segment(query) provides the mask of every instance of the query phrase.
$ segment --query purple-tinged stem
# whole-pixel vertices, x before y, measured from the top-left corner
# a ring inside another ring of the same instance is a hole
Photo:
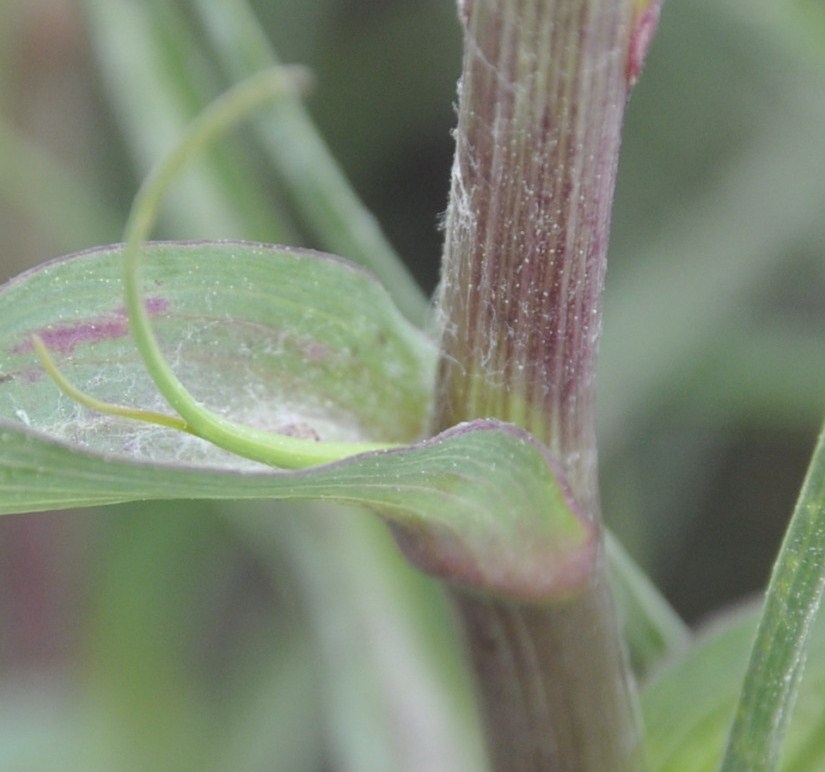
[[[589,518],[599,523],[595,430],[595,372],[610,216],[625,103],[655,25],[654,7],[631,0],[459,0],[459,10],[464,29],[464,63],[459,89],[459,116],[438,310],[443,331],[434,430],[439,430],[467,419],[493,417],[517,423],[544,441],[561,464],[573,495]],[[496,770],[622,770],[639,768],[638,735],[631,685],[604,570],[600,562],[589,589],[563,604],[535,606],[455,592],[475,665]]]
[[[594,381],[609,224],[627,86],[626,73],[632,0],[469,0],[461,6],[465,29],[465,56],[460,88],[459,119],[439,306],[444,319],[437,425],[444,428],[466,418],[493,416],[518,423],[545,441],[562,462],[577,496],[587,500],[595,489]]]

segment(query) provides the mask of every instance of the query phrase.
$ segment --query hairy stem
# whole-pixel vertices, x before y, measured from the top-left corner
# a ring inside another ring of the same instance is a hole
[[[602,587],[595,587],[574,602],[553,608],[504,602],[498,599],[456,595],[478,680],[477,690],[482,704],[492,768],[497,771],[523,771],[568,770],[573,772],[640,769],[636,718],[629,698],[623,651],[616,644],[616,631],[610,594]]]
[[[501,418],[523,426],[544,441],[559,460],[573,494],[591,521],[599,522],[594,418],[595,370],[609,224],[624,106],[641,61],[639,25],[646,8],[630,0],[459,0],[465,35],[464,60],[459,92],[459,119],[438,310],[443,333],[434,429],[481,416]],[[456,593],[479,679],[491,750],[497,770],[624,770],[640,766],[633,696],[602,560],[590,587],[574,599],[549,606],[530,606]]]

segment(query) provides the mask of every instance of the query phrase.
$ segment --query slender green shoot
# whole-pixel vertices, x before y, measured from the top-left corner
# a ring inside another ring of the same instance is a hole
[[[61,373],[40,336],[32,334],[30,339],[34,350],[46,372],[63,392],[76,402],[92,410],[109,415],[127,418],[170,428],[185,432],[192,433],[191,429],[184,420],[179,417],[110,403],[97,399],[78,388]]]
[[[323,442],[271,433],[239,424],[206,409],[198,403],[175,376],[162,353],[142,300],[140,285],[141,244],[148,238],[155,223],[161,202],[169,186],[178,177],[185,165],[208,145],[265,103],[291,95],[304,79],[304,70],[280,67],[263,71],[237,84],[205,109],[192,123],[180,141],[149,175],[136,195],[125,230],[124,269],[125,303],[133,337],[150,375],[161,393],[185,421],[193,433],[237,455],[278,467],[299,468],[327,463],[357,454],[386,448],[387,444]]]
[[[820,606],[825,584],[825,428],[823,428],[796,506],[771,577],[735,716],[720,769],[725,772],[758,772],[776,769],[785,732],[795,699],[804,663],[806,647],[812,623]]]
[[[306,75],[300,68],[281,67],[260,72],[236,85],[206,108],[192,123],[175,147],[160,161],[147,178],[136,195],[126,227],[124,241],[124,282],[125,302],[131,332],[147,370],[160,392],[179,415],[179,419],[148,411],[136,410],[98,401],[75,387],[60,373],[41,341],[32,340],[45,368],[61,389],[82,404],[102,412],[170,427],[193,434],[237,455],[276,467],[295,469],[329,463],[354,455],[394,447],[386,443],[358,442],[323,442],[264,431],[237,423],[205,408],[196,401],[174,374],[163,355],[143,303],[140,286],[140,264],[142,245],[148,238],[156,221],[161,202],[170,185],[177,179],[185,165],[203,150],[212,141],[225,133],[263,104],[291,94],[301,87]]]

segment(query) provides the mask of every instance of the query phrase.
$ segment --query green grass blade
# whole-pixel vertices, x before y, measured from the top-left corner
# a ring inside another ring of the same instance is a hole
[[[662,208],[662,217],[642,219],[634,226],[642,236],[629,238],[610,269],[605,300],[604,332],[599,353],[600,383],[607,383],[600,400],[600,446],[602,455],[623,442],[625,435],[649,413],[651,404],[669,395],[683,393],[683,382],[705,358],[708,347],[726,329],[743,330],[743,311],[768,286],[791,268],[780,263],[808,236],[821,243],[822,203],[825,192],[825,153],[810,151],[821,146],[825,112],[825,82],[804,69],[794,78],[784,78],[765,93],[765,105],[774,100],[783,105],[782,110],[762,110],[746,136],[711,169],[691,170],[676,166],[666,174],[671,191],[674,174],[695,173],[704,181],[692,196],[680,190],[669,210]],[[766,27],[758,35],[746,36],[737,45],[765,62],[776,60],[775,35]],[[690,23],[689,4],[673,4],[672,13]],[[744,128],[734,123],[724,131],[740,137]],[[707,13],[724,15],[726,11],[709,2]],[[718,72],[732,63],[723,58],[714,62]],[[711,14],[700,23],[716,25],[722,21]],[[648,138],[645,147],[655,147],[663,135]],[[719,115],[703,127],[714,126],[729,118]],[[646,176],[631,183],[645,190]],[[666,152],[678,157],[679,149],[674,146]],[[614,238],[612,246],[621,249],[623,244]],[[661,225],[645,230],[651,221]],[[750,380],[741,378],[742,390]],[[759,41],[769,49],[762,53]],[[649,173],[650,161],[642,169]],[[759,337],[748,331],[753,341]]]
[[[299,212],[324,249],[364,265],[374,272],[391,293],[398,306],[411,321],[420,325],[427,318],[428,304],[420,289],[382,232],[375,219],[359,200],[329,152],[303,107],[297,100],[281,102],[256,122],[259,140],[278,171]],[[243,79],[258,71],[279,64],[276,55],[247,4],[241,0],[206,0],[195,5],[229,76],[234,80]]]
[[[221,80],[204,53],[178,3],[135,3],[122,0],[82,0],[86,21],[108,100],[120,126],[140,178],[173,146],[194,116],[216,96]],[[228,143],[213,148],[195,163],[189,173],[177,183],[168,200],[163,219],[164,234],[177,238],[244,238],[276,243],[299,243],[294,230],[283,212],[277,210],[261,185],[252,159],[239,146]]]
[[[0,196],[9,200],[30,218],[42,232],[47,233],[56,244],[67,245],[71,248],[82,248],[96,240],[108,242],[118,237],[122,226],[110,204],[99,197],[87,180],[77,178],[51,158],[35,144],[0,117]]]
[[[285,560],[296,576],[301,607],[313,631],[318,655],[312,659],[315,675],[323,685],[324,731],[327,741],[327,762],[337,769],[364,772],[413,772],[442,769],[452,772],[484,772],[483,742],[466,661],[462,661],[454,615],[441,587],[411,569],[395,547],[386,528],[367,513],[352,511],[343,513],[327,507],[303,506],[294,517],[279,516],[269,503],[253,508],[246,502],[229,510],[231,521],[267,565],[279,565]],[[417,728],[411,743],[410,726]]]
[[[736,713],[721,768],[725,772],[755,772],[775,769],[802,672],[810,629],[820,605],[825,584],[825,429],[820,436],[797,504],[772,574]]]

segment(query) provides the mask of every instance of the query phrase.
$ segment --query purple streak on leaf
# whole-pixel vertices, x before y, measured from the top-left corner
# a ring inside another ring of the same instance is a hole
[[[128,322],[123,308],[116,310],[114,314],[67,325],[47,327],[36,331],[50,351],[62,354],[72,354],[78,345],[93,343],[121,338],[128,334]],[[148,312],[152,317],[169,309],[169,302],[162,298],[148,298],[145,303]],[[18,355],[29,353],[33,350],[31,341],[27,339],[11,349],[13,354]]]

